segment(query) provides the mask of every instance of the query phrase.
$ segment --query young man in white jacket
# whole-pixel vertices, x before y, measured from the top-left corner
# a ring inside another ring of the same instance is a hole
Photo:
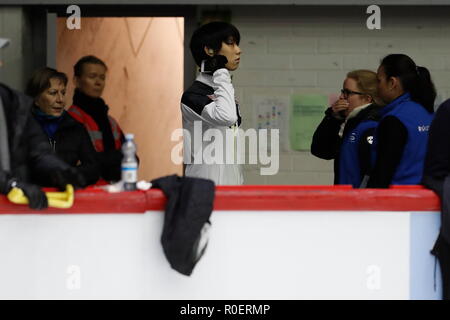
[[[243,179],[241,166],[238,162],[237,135],[241,119],[229,71],[234,71],[239,67],[241,51],[239,47],[240,35],[236,27],[228,23],[222,22],[212,22],[198,28],[193,34],[190,44],[192,54],[197,64],[200,68],[200,72],[192,86],[185,91],[182,97],[181,106],[184,134],[184,153],[185,175],[213,180],[216,185],[238,185],[243,184]]]

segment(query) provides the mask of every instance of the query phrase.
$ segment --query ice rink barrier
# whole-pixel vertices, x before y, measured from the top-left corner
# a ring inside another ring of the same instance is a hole
[[[70,209],[47,209],[43,211],[33,211],[24,206],[10,204],[3,195],[0,199],[0,298],[51,299],[439,299],[441,295],[441,280],[439,266],[430,252],[438,233],[440,222],[440,205],[438,197],[434,193],[419,186],[397,186],[390,189],[353,189],[349,186],[217,186],[208,247],[190,277],[184,276],[171,269],[163,253],[160,241],[166,199],[160,190],[107,193],[101,190],[90,188],[76,192],[74,206]]]

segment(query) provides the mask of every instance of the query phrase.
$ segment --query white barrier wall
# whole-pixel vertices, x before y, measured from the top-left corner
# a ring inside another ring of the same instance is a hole
[[[437,236],[439,225],[439,214],[435,212],[378,211],[214,211],[211,218],[210,241],[205,254],[189,278],[171,269],[163,253],[160,239],[164,215],[162,211],[149,211],[143,214],[0,214],[0,299],[403,299],[439,299],[441,295],[440,269],[436,268],[436,280],[434,275],[435,259],[429,252]]]

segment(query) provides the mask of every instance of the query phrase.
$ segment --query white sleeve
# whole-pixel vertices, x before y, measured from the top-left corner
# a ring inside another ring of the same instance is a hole
[[[206,121],[214,125],[221,126],[231,126],[235,124],[238,118],[236,108],[234,89],[231,81],[231,77],[228,70],[224,68],[215,71],[213,75],[213,83],[214,95],[215,97],[212,102],[205,106],[201,115]]]

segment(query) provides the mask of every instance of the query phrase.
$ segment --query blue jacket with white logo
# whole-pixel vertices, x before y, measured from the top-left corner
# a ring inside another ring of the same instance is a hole
[[[373,137],[372,134],[379,122],[372,120],[365,120],[360,123],[343,137],[340,154],[339,169],[339,184],[350,184],[356,188],[360,187],[363,177],[364,171],[361,167],[361,155],[360,149],[365,144],[371,146]]]
[[[373,136],[379,117],[379,106],[372,104],[359,112],[356,116],[349,118],[346,124],[341,139],[339,132],[345,119],[336,118],[332,111],[331,107],[325,112],[325,116],[315,131],[313,137],[311,147],[311,153],[319,158],[328,160],[334,159],[335,184],[350,184],[354,187],[360,187],[364,176],[369,174],[371,170],[371,157]]]
[[[381,121],[388,116],[392,116],[398,119],[405,127],[407,131],[407,141],[403,151],[401,159],[396,169],[391,182],[392,185],[404,185],[419,184],[422,178],[425,156],[427,145],[429,127],[433,118],[433,114],[428,112],[422,105],[412,100],[410,93],[405,93],[390,103],[381,110]],[[374,138],[374,146],[376,151],[378,143],[378,135],[376,131]]]

